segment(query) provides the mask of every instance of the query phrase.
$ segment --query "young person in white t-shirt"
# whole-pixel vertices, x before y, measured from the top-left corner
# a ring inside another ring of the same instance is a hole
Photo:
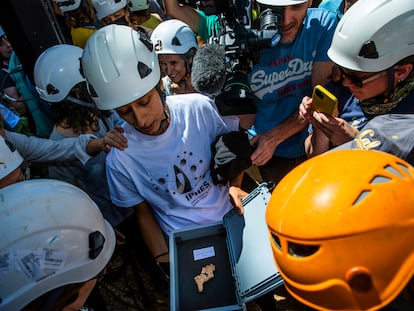
[[[167,242],[165,236],[175,229],[222,220],[223,215],[235,206],[242,212],[241,200],[247,193],[240,189],[241,175],[227,185],[215,185],[210,174],[211,145],[219,135],[238,130],[238,118],[229,118],[223,119],[217,111],[213,101],[204,95],[195,93],[165,97],[160,88],[160,69],[157,55],[153,50],[153,45],[147,36],[128,27],[119,25],[109,25],[100,29],[92,35],[85,47],[81,61],[84,74],[89,84],[89,90],[98,108],[104,110],[115,109],[124,121],[124,135],[128,141],[128,148],[121,152],[113,150],[107,156],[107,175],[112,201],[118,206],[135,209],[138,223],[144,240],[157,262],[169,262]]]

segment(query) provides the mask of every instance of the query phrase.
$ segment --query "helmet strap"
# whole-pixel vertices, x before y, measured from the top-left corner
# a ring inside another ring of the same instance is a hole
[[[389,99],[393,96],[394,90],[394,85],[395,79],[394,75],[395,71],[394,66],[393,66],[387,70],[388,78],[388,87],[387,92],[385,96],[388,100]]]
[[[160,96],[162,102],[164,115],[166,117],[161,121],[160,125],[160,129],[167,128],[170,122],[170,113],[169,115],[168,107],[166,101],[166,94],[163,92],[158,84],[156,87],[156,89]]]
[[[64,293],[68,286],[69,285],[63,285],[63,286],[56,288],[49,292],[49,293],[46,299],[42,304],[38,310],[51,311],[55,309],[56,302],[57,303]]]
[[[94,109],[96,108],[94,104],[75,98],[71,96],[67,96],[66,98],[69,102],[83,106],[88,108],[92,108]]]

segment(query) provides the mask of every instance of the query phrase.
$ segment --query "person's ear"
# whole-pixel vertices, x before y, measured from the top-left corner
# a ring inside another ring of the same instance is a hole
[[[413,64],[409,63],[411,64],[407,64],[399,65],[395,70],[395,77],[396,81],[404,81],[410,74],[413,70]]]

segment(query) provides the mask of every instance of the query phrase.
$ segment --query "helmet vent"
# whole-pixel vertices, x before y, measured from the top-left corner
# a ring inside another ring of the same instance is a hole
[[[388,177],[388,176],[381,175],[377,175],[372,178],[370,182],[371,185],[378,184],[384,184],[392,181],[392,177],[393,176],[394,176],[398,178],[404,178],[403,174],[394,167],[390,165],[386,165],[384,168],[386,171],[392,175],[392,176]],[[359,195],[354,202],[353,205],[355,205],[362,201],[362,200],[370,194],[371,190],[363,190]],[[408,168],[402,164],[399,164],[399,167],[403,169],[404,171],[408,172]]]
[[[401,178],[404,178],[404,175],[399,171],[395,168],[389,165],[385,167],[386,170]],[[409,170],[407,166],[401,163],[397,163],[398,167],[400,168],[409,175],[410,175]]]
[[[182,45],[179,39],[175,36],[174,37],[172,40],[172,45],[179,46],[181,46]]]
[[[46,90],[49,95],[54,95],[59,93],[59,91],[56,87],[51,84],[49,84],[46,86]]]
[[[319,246],[315,245],[310,245],[300,244],[292,242],[288,242],[288,252],[291,256],[299,258],[309,257],[315,253],[319,250]]]
[[[273,242],[274,242],[276,247],[280,250],[282,250],[282,248],[280,240],[277,235],[273,234],[272,235]]]
[[[369,41],[365,43],[364,44],[361,48],[359,54],[359,56],[366,58],[372,59],[376,59],[380,57],[379,56],[375,43],[373,41]]]
[[[139,74],[141,78],[142,79],[150,75],[152,71],[152,69],[145,64],[141,62],[138,62],[137,69]]]
[[[379,175],[375,176],[371,181],[370,184],[381,184],[386,183],[391,181],[391,179],[390,178],[385,176],[380,176]]]
[[[99,231],[95,231],[89,234],[89,259],[93,259],[97,258],[99,254],[100,254],[104,247],[105,242],[105,238],[103,234]]]

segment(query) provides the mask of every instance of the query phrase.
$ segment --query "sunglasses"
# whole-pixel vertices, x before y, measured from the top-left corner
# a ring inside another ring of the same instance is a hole
[[[383,71],[376,74],[372,76],[365,79],[361,79],[361,78],[354,75],[348,72],[343,68],[338,66],[339,69],[343,77],[344,78],[348,79],[350,81],[355,85],[360,88],[364,87],[363,86],[363,85],[378,79],[386,75],[387,75],[387,71]]]

